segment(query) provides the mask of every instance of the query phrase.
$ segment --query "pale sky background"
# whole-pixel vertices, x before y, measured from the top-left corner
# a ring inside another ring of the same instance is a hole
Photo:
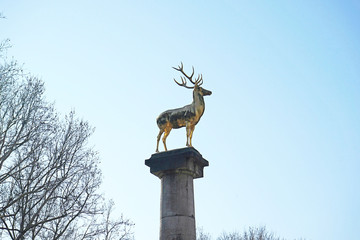
[[[144,162],[155,151],[158,128],[154,119],[165,110],[184,106],[192,101],[192,91],[177,86],[172,79],[181,77],[172,67],[183,61],[186,72],[190,72],[193,64],[196,73],[203,73],[204,87],[214,94],[205,98],[206,110],[194,133],[193,145],[211,164],[204,171],[204,178],[195,180],[196,222],[215,238],[223,231],[243,230],[265,224],[268,230],[288,239],[359,239],[360,215],[360,1],[307,0],[301,1],[87,1],[26,1],[0,0],[0,10],[7,18],[0,21],[0,39],[10,38],[12,47],[7,54],[24,64],[24,68],[45,81],[47,100],[55,102],[57,110],[64,115],[74,108],[78,116],[88,121],[97,129],[90,142],[99,152],[104,180],[101,191],[116,202],[116,215],[122,213],[136,224],[134,231],[137,240],[159,239],[160,180],[150,173]],[[185,147],[185,129],[172,130],[167,141],[169,149]]]

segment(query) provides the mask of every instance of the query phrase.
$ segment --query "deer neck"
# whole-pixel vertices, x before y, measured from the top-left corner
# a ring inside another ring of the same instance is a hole
[[[194,91],[193,94],[193,102],[192,104],[194,108],[196,115],[200,118],[202,115],[205,109],[205,104],[203,96],[197,91]]]

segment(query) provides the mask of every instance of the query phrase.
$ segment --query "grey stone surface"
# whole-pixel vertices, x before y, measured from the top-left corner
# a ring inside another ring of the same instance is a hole
[[[161,187],[160,232],[160,240],[196,240],[195,217],[193,179],[203,177],[203,168],[209,165],[208,161],[204,159],[196,149],[191,147],[153,154],[150,159],[145,160],[145,164],[150,167],[150,172],[161,179]]]
[[[145,165],[150,166],[150,172],[160,178],[165,174],[169,172],[175,171],[179,172],[183,171],[189,174],[193,175],[194,178],[199,178],[203,177],[203,169],[205,166],[209,166],[209,162],[205,159],[202,156],[195,148],[191,147],[182,148],[153,154],[150,159],[145,160]]]

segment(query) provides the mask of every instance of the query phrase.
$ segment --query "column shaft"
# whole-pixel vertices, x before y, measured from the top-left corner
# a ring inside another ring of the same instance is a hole
[[[182,173],[167,174],[163,176],[161,180],[161,211],[160,240],[187,239],[192,240],[196,240],[195,220],[194,201],[193,178],[191,175]]]

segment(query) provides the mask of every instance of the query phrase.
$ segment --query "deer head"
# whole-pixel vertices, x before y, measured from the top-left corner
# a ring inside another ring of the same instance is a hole
[[[183,64],[181,61],[181,65],[177,67],[179,68],[173,67],[176,70],[181,72],[185,77],[181,76],[181,79],[182,83],[180,83],[174,79],[175,83],[176,83],[180,86],[182,86],[189,89],[194,89],[194,92],[199,92],[202,96],[211,95],[212,93],[212,92],[201,87],[200,87],[203,83],[203,81],[202,74],[199,74],[197,78],[193,82],[192,78],[194,75],[194,67],[192,67],[192,73],[189,77],[183,70]],[[186,78],[195,86],[189,87],[191,86],[187,86]]]

